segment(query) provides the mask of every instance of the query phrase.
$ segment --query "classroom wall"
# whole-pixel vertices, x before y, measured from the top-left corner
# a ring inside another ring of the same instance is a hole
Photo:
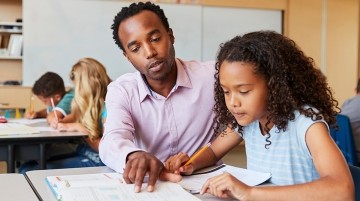
[[[271,0],[202,0],[201,3],[208,6],[223,6],[249,8],[282,9],[284,12],[284,34],[295,40],[305,53],[314,58],[316,64],[325,74],[328,78],[329,84],[332,88],[340,104],[346,99],[354,95],[354,90],[357,79],[360,73],[358,69],[359,63],[359,22],[360,24],[359,16],[360,14],[359,9],[360,5],[358,0]],[[0,19],[8,9],[4,9],[3,3],[17,2],[22,0],[0,0]],[[10,12],[9,16],[15,12]],[[9,67],[9,71],[13,69]],[[0,61],[0,68],[2,64]],[[14,20],[13,18],[8,20]]]
[[[307,55],[312,57],[317,65],[327,77],[329,85],[333,90],[335,97],[339,102],[340,107],[347,98],[354,96],[354,91],[359,73],[358,61],[359,51],[359,0],[289,0],[289,27],[288,36],[297,42],[297,43]]]
[[[122,54],[121,50],[113,43],[111,26],[113,18],[123,6],[128,6],[130,2],[94,0],[90,1],[78,0],[23,0],[24,36],[23,79],[23,85],[31,86],[37,78],[47,71],[53,71],[62,76],[67,86],[72,86],[68,75],[72,65],[81,57],[92,57],[102,62],[107,69],[109,75],[113,80],[126,73],[135,72],[134,68]],[[220,44],[238,35],[252,31],[267,30],[282,32],[282,10],[220,7],[196,5],[172,4],[159,4],[166,14],[175,36],[175,44],[176,56],[184,60],[197,60],[201,61],[214,60]],[[86,10],[80,16],[78,10]]]

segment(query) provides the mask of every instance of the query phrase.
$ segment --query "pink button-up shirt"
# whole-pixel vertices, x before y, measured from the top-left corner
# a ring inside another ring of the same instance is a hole
[[[202,63],[195,61],[186,62],[176,59],[177,69],[177,80],[173,89],[167,97],[164,97],[151,90],[145,82],[139,72],[125,74],[121,76],[109,85],[106,98],[107,116],[104,126],[104,134],[99,147],[99,151],[101,159],[107,166],[118,172],[123,172],[126,162],[126,158],[128,154],[135,151],[142,150],[153,154],[160,160],[164,162],[169,157],[180,152],[185,152],[191,155],[200,147],[209,142],[213,136],[213,120],[214,114],[212,110],[214,103],[214,75],[215,71],[214,62],[206,62]]]

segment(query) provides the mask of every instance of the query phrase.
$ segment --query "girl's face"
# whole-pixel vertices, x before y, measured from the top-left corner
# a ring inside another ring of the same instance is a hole
[[[220,67],[219,76],[221,86],[224,92],[225,101],[228,109],[232,114],[235,118],[238,124],[242,126],[246,126],[256,120],[260,121],[261,125],[265,125],[267,121],[266,117],[267,113],[266,107],[267,109],[268,90],[267,85],[265,80],[262,76],[254,74],[254,64],[250,63],[240,62],[230,62],[224,61]]]

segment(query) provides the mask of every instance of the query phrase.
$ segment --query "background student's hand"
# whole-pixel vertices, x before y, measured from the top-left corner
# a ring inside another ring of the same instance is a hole
[[[37,118],[37,112],[31,111],[33,112],[29,111],[26,111],[24,115],[25,118],[29,119],[33,119]]]
[[[168,158],[165,163],[165,167],[168,172],[178,174],[186,175],[190,175],[194,170],[194,166],[191,164],[185,166],[184,164],[191,158],[185,153],[179,152],[181,153],[179,153]]]
[[[72,131],[77,132],[75,131],[79,131],[79,127],[83,126],[79,123],[59,123],[61,122],[57,123],[57,127],[56,128],[57,130],[62,132],[64,131],[68,131],[68,132]]]
[[[203,186],[201,190],[200,194],[208,193],[221,198],[228,198],[230,197],[235,198],[239,200],[248,200],[250,192],[252,187],[248,186],[240,181],[230,174],[226,172],[222,174],[211,178],[207,180],[207,181]]]
[[[153,155],[147,152],[141,151],[137,151],[139,152],[134,152],[128,155],[127,161],[124,172],[123,177],[126,183],[134,183],[135,187],[134,192],[140,192],[141,190],[142,183],[146,174],[148,174],[148,182],[147,191],[152,192],[154,188],[156,182],[164,168],[163,163]]]

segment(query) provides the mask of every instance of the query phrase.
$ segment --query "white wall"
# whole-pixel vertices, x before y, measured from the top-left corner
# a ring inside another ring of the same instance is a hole
[[[129,5],[129,2],[97,0],[23,0],[24,42],[23,71],[23,85],[32,86],[35,80],[47,71],[53,71],[59,73],[64,79],[67,86],[71,85],[68,77],[71,67],[80,57],[91,57],[97,59],[105,65],[111,78],[114,79],[123,74],[135,70],[123,56],[121,50],[113,43],[111,27],[113,18],[122,7]],[[282,20],[281,11],[266,10],[205,7],[198,5],[160,4],[164,11],[174,32],[175,38],[175,48],[177,57],[187,60],[205,60],[214,59],[220,43],[236,35],[255,30],[269,29],[281,32],[282,26]]]

